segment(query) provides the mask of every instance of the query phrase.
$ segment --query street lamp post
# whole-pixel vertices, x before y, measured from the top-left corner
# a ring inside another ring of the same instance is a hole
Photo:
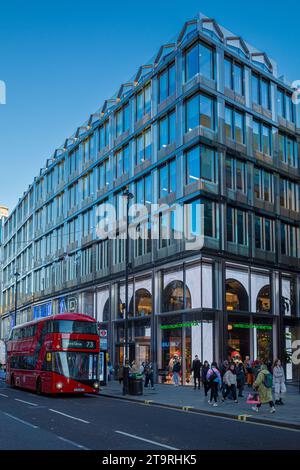
[[[129,359],[129,352],[128,329],[128,295],[129,273],[129,269],[130,265],[129,258],[129,201],[135,197],[129,190],[127,185],[123,193],[123,197],[126,197],[126,238],[125,243],[126,241],[125,252],[125,321],[124,326],[125,340],[124,345],[125,349],[124,354],[124,366]]]
[[[18,278],[20,275],[18,271],[17,270],[14,274],[15,278],[15,300],[14,317],[14,326],[16,326],[17,322],[17,311],[18,295],[18,291],[17,286],[18,288]]]

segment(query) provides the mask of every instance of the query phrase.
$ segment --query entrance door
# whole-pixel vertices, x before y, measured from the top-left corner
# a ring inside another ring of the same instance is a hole
[[[148,344],[138,343],[137,345],[136,343],[135,359],[138,365],[140,365],[144,362],[145,363],[149,363],[151,359],[150,346],[150,344]]]
[[[253,328],[254,350],[254,359],[259,359],[264,362],[273,361],[273,319],[265,319],[254,317],[253,320]]]
[[[230,360],[238,354],[244,362],[245,356],[250,356],[250,328],[251,330],[250,320],[246,319],[243,317],[233,316],[229,316],[228,321],[228,359]]]

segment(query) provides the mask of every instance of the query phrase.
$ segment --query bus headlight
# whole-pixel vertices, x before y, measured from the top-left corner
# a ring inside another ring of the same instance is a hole
[[[57,382],[59,383],[56,383],[56,387],[59,391],[60,390],[63,388],[63,384],[61,382]]]
[[[93,385],[94,388],[97,389],[99,388],[99,382],[95,382]]]

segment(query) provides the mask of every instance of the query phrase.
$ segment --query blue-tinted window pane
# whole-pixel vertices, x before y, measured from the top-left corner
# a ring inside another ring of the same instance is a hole
[[[294,110],[294,106],[292,100],[292,98],[288,96],[286,96],[286,119],[291,122],[294,122],[294,114],[295,116]]]
[[[129,170],[129,146],[127,145],[128,146],[124,147],[123,153],[124,165],[124,173],[127,173]]]
[[[277,93],[277,111],[279,116],[281,117],[285,117],[285,94],[280,90],[278,90]]]
[[[144,113],[144,96],[143,91],[141,91],[137,94],[136,101],[136,120],[140,120],[143,117]]]
[[[145,114],[147,114],[151,112],[151,84],[147,85],[144,92],[145,98]]]
[[[245,221],[245,216],[246,216],[245,212],[238,210],[237,213],[237,243],[241,245],[246,245],[246,240]]]
[[[270,85],[268,81],[262,80],[261,83],[261,105],[266,109],[270,109]]]
[[[187,81],[189,80],[197,74],[199,70],[199,57],[198,44],[194,46],[194,47],[187,51],[185,59],[185,65],[186,69],[185,76],[185,80]]]
[[[214,231],[214,205],[213,203],[209,201],[205,201],[204,204],[204,235],[209,237],[213,237],[215,236]]]
[[[253,123],[253,146],[255,150],[260,151],[261,151],[260,136],[260,123],[254,120]]]
[[[130,121],[129,108],[129,104],[128,104],[124,106],[123,115],[124,123],[123,130],[124,132],[128,130],[130,127]]]
[[[200,162],[199,147],[195,147],[194,149],[190,150],[187,154],[187,183],[189,184],[194,183],[200,179]]]
[[[234,91],[237,93],[241,95],[243,95],[243,71],[242,67],[236,64],[235,63],[233,69],[233,73]]]
[[[259,79],[257,75],[253,74],[252,75],[252,102],[256,104],[260,104],[260,100],[259,83]]]
[[[176,140],[176,113],[174,110],[169,116],[169,143],[174,143]]]
[[[145,202],[148,204],[153,202],[152,189],[152,179],[151,175],[148,175],[145,179]]]
[[[225,134],[227,138],[232,139],[233,139],[232,119],[232,109],[227,107],[225,107]]]
[[[281,224],[281,253],[285,255],[287,254],[286,249],[286,225],[282,223]]]
[[[176,89],[176,75],[175,64],[169,68],[169,82],[168,86],[169,88],[168,92],[169,96],[173,95],[175,93]]]
[[[212,49],[200,43],[199,46],[200,69],[200,73],[206,77],[213,80],[214,76],[213,57],[213,53]]]
[[[210,129],[214,129],[214,103],[212,99],[205,95],[200,94],[200,123],[201,125]]]
[[[238,191],[245,192],[245,182],[246,178],[245,171],[245,164],[239,160],[236,160],[236,188]]]
[[[159,188],[160,198],[167,196],[168,192],[168,166],[166,165],[162,167],[161,167],[159,171]]]
[[[225,83],[225,87],[229,88],[227,89],[232,89],[232,63],[230,60],[226,59],[224,61]]]
[[[268,127],[263,125],[262,128],[263,149],[263,152],[267,155],[271,155],[271,129]]]
[[[260,199],[260,185],[261,187],[260,180],[260,173],[261,173],[259,169],[258,168],[254,168],[254,193],[256,198]]]
[[[200,151],[201,153],[200,159],[201,169],[201,178],[212,182],[215,181],[215,154],[214,150],[211,149],[203,146]]]
[[[226,157],[226,164],[225,162],[226,170],[226,187],[230,189],[234,189],[234,185],[233,170],[233,159],[231,158]]]
[[[227,241],[232,242],[234,242],[234,235],[233,230],[234,232],[233,219],[233,210],[231,207],[227,207]]]
[[[269,219],[265,219],[265,250],[267,251],[271,251],[272,249],[272,244],[271,246],[272,240],[272,232],[271,234],[272,229],[272,225],[270,220]]]
[[[165,116],[164,118],[160,120],[159,125],[159,148],[166,147],[168,144],[168,116]]]
[[[262,249],[261,231],[261,218],[259,217],[255,217],[255,244],[256,248]]]
[[[186,131],[190,131],[199,125],[199,95],[195,95],[186,102]]]
[[[283,135],[281,134],[278,135],[279,147],[279,159],[283,162],[287,161],[286,160],[285,143],[285,139]]]
[[[234,114],[235,118],[235,138],[236,142],[243,144],[244,142],[244,116],[240,113],[236,111],[235,112]]]
[[[159,77],[159,102],[161,102],[165,100],[168,96],[168,70],[165,70]]]
[[[170,192],[176,192],[176,181],[177,177],[176,170],[176,160],[172,160],[169,165],[169,170]]]

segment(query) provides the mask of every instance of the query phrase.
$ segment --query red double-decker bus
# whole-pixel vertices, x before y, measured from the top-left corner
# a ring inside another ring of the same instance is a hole
[[[96,320],[86,315],[66,313],[42,318],[13,328],[7,343],[7,372],[6,381],[12,387],[17,387],[34,390],[38,393],[56,394],[69,393],[99,393],[99,382],[98,371],[100,346]]]

